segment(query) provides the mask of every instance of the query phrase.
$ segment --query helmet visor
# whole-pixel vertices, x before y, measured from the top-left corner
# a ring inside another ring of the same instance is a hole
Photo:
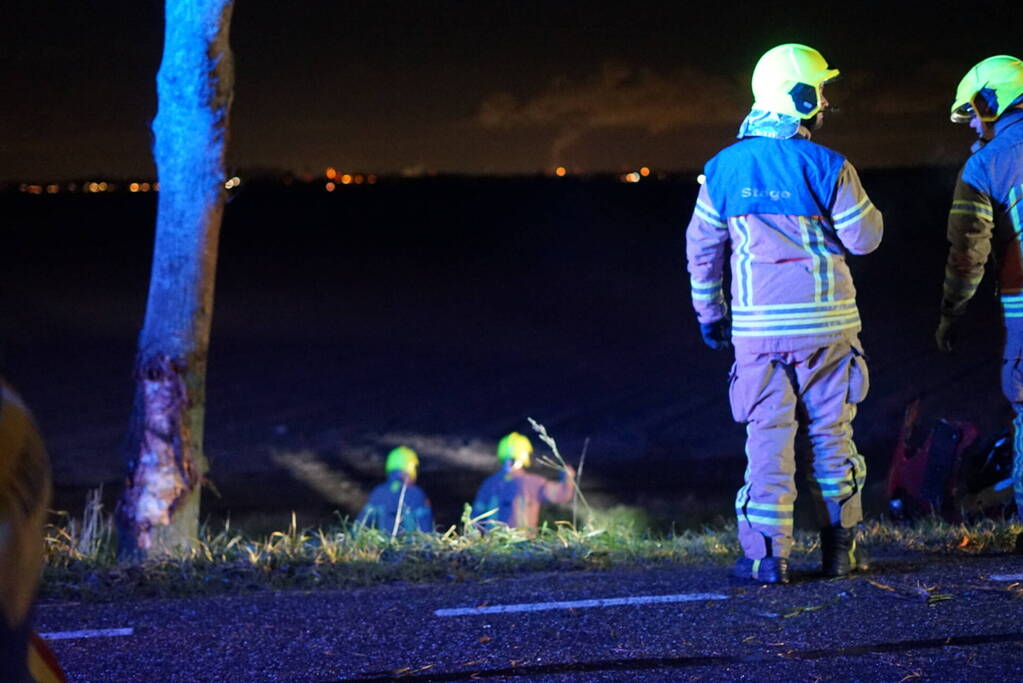
[[[957,123],[969,123],[974,114],[974,109],[971,103],[966,102],[953,109],[950,117],[952,122]]]

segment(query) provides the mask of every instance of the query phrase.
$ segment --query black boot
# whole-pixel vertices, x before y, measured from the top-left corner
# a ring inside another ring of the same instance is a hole
[[[835,577],[848,575],[853,571],[862,571],[868,569],[868,564],[866,554],[856,543],[855,538],[856,531],[854,527],[845,528],[838,526],[824,527],[820,533],[822,557],[822,571],[827,576]]]
[[[737,578],[756,581],[760,583],[789,583],[789,577],[788,562],[787,558],[767,557],[758,560],[742,557],[737,560],[732,574]]]

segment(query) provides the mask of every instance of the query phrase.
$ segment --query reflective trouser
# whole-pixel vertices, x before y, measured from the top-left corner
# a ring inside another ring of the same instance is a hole
[[[747,558],[758,559],[767,556],[788,557],[793,543],[793,512],[795,497],[795,439],[800,423],[805,425],[812,450],[811,471],[807,473],[820,527],[839,525],[850,528],[862,520],[861,495],[865,477],[865,463],[852,441],[852,425],[857,405],[866,395],[869,382],[865,360],[861,352],[846,340],[818,349],[779,353],[737,354],[730,380],[729,396],[735,420],[747,424],[745,485],[739,490],[736,501],[739,541]]]
[[[1023,361],[1020,357],[1023,346],[1023,331],[1008,330],[1005,349],[1003,356],[1002,381],[1003,392],[1016,412],[1013,422],[1013,467],[1012,478],[1018,514],[1023,518]]]

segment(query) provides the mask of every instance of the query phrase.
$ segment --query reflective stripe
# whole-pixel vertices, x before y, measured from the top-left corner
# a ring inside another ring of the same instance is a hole
[[[741,216],[735,219],[736,232],[739,238],[735,248],[737,259],[735,272],[737,283],[738,298],[740,305],[748,305],[752,303],[752,254],[749,248],[750,239],[749,228],[745,218]]]
[[[812,263],[811,271],[814,282],[814,301],[822,301],[823,297],[825,284],[822,275],[822,257],[817,242],[816,235],[811,235],[810,221],[804,217],[798,217],[798,222],[804,251],[810,256]]]
[[[850,329],[859,329],[860,319],[854,299],[847,299],[838,302],[802,304],[782,304],[758,306],[734,306],[732,333],[738,337],[759,337],[777,335],[799,335],[835,332]]]
[[[955,200],[950,211],[950,215],[963,215],[974,216],[988,220],[993,220],[993,213],[990,205],[980,202],[968,200]]]
[[[785,512],[786,511],[791,513],[794,508],[794,504],[782,504],[760,503],[751,501],[747,503],[747,507],[762,510]]]
[[[752,503],[748,503],[744,506],[737,506],[737,512],[739,516],[756,516],[772,520],[772,523],[779,521],[791,520],[794,513],[791,505],[786,509],[769,509],[757,506]]]
[[[1004,317],[1007,318],[1019,318],[1023,317],[1023,294],[1002,294],[1000,298],[1002,304]]]
[[[757,524],[769,527],[785,529],[789,528],[793,526],[793,521],[791,518],[783,519],[773,518],[750,514],[747,513],[744,517],[750,524]]]
[[[861,220],[871,211],[876,210],[873,204],[870,202],[869,197],[865,196],[856,206],[831,217],[834,230],[839,231]]]
[[[732,330],[733,336],[740,337],[796,336],[800,335],[829,334],[847,330],[860,329],[861,325],[858,315],[857,317],[840,323],[824,324],[815,326],[805,325],[795,325],[783,326],[760,329],[739,327],[733,324]]]
[[[837,319],[847,317],[856,313],[856,309],[848,310],[842,309],[822,312],[816,311],[785,313],[770,312],[760,313],[745,313],[741,316],[743,323],[766,323],[781,320],[796,322],[802,322]]]
[[[845,307],[855,307],[855,299],[849,298],[825,303],[813,302],[801,302],[770,304],[763,304],[742,306],[736,305],[735,308],[738,311],[771,311],[817,309],[824,310]]]
[[[698,199],[693,210],[701,219],[715,227],[723,229],[727,228],[727,224],[721,219],[719,214],[714,209]]]
[[[1023,229],[1023,218],[1020,217],[1023,212],[1019,205],[1022,198],[1020,185],[1011,189],[1009,195],[1009,212],[1015,234],[1019,238]]]
[[[865,195],[855,206],[832,216],[832,219],[835,223],[837,229],[837,223],[857,214],[861,212],[866,205],[870,204],[869,197]]]
[[[690,280],[692,297],[694,300],[707,301],[718,300],[721,296],[722,280],[718,280],[711,282],[701,282],[694,279]]]

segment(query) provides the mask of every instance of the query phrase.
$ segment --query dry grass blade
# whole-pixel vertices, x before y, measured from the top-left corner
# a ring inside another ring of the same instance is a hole
[[[549,447],[554,457],[553,459],[546,456],[538,456],[537,461],[541,464],[563,473],[571,469],[560,453],[555,440],[549,434],[545,426],[539,423],[532,418],[527,416],[527,420],[540,439]],[[587,513],[588,518],[592,516],[592,510],[580,488],[578,477],[573,479],[573,504],[577,500],[581,502]],[[575,515],[573,511],[573,526],[575,526]],[[585,449],[583,455],[585,458]]]

